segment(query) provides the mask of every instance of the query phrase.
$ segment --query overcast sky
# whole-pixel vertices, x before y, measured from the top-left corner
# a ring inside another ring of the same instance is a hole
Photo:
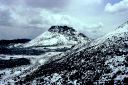
[[[24,38],[34,38],[39,35],[45,31],[52,25],[68,25],[73,27],[78,31],[88,34],[89,32],[94,36],[93,34],[96,33],[102,34],[101,32],[105,33],[109,32],[113,30],[121,24],[128,20],[128,0],[0,0],[0,39],[5,39]]]

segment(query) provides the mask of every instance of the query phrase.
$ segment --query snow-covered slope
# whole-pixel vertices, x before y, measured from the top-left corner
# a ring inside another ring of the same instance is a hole
[[[52,26],[50,29],[39,36],[23,46],[26,47],[62,47],[60,46],[66,47],[66,46],[70,48],[71,46],[81,43],[87,43],[89,40],[86,36],[81,33],[76,32],[72,27],[64,26]]]
[[[120,26],[112,32],[109,33],[102,37],[95,40],[90,44],[93,45],[98,45],[99,43],[99,45],[103,43],[105,44],[116,43],[116,42],[124,40],[124,41],[128,41],[128,21],[126,22]]]

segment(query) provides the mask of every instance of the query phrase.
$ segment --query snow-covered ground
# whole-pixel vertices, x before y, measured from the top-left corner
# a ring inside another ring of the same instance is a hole
[[[0,57],[1,59],[8,60],[11,58],[15,59],[20,58],[25,58],[30,59],[31,63],[30,65],[26,65],[12,68],[8,68],[1,70],[0,71],[0,85],[4,85],[9,83],[7,82],[12,82],[12,85],[14,81],[17,77],[21,77],[22,75],[22,77],[28,74],[29,73],[33,72],[35,70],[41,65],[46,64],[44,63],[49,62],[49,59],[54,56],[62,53],[60,52],[49,52],[42,55],[36,56],[21,55],[0,55],[1,56],[3,57]]]

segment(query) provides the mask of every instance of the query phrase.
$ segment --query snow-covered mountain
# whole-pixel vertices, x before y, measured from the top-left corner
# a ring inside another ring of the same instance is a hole
[[[93,41],[87,43],[88,38],[82,35],[78,33],[69,27],[61,26],[55,26],[51,27],[45,35],[45,33],[35,39],[24,46],[28,47],[49,46],[61,46],[59,45],[68,46],[73,45],[70,50],[67,51],[59,54],[53,55],[55,52],[48,58],[49,53],[44,57],[40,56],[40,60],[41,60],[46,63],[44,63],[39,65],[34,65],[38,63],[36,62],[28,69],[24,71],[28,73],[22,75],[22,73],[19,75],[13,76],[12,78],[8,77],[12,80],[6,79],[3,80],[7,81],[7,80],[12,84],[18,84],[22,85],[27,84],[33,85],[37,84],[46,85],[128,85],[128,34],[128,21],[113,31],[104,36]],[[53,38],[56,42],[50,44],[48,40],[53,40]],[[59,39],[62,43],[58,44],[60,42],[56,41]],[[74,40],[74,37],[78,38],[76,39],[78,40]],[[46,38],[46,36],[48,32],[48,36]],[[66,38],[60,38],[61,36]],[[72,44],[71,42],[77,42]],[[85,43],[80,43],[83,42]]]
[[[8,69],[0,71],[1,74],[4,74],[2,78],[1,76],[0,84],[6,84],[8,83],[4,81],[12,81],[19,76],[24,76],[32,72],[42,65],[43,65],[48,62],[59,59],[59,58],[64,57],[61,55],[65,55],[64,52],[65,52],[75,45],[81,44],[85,44],[91,41],[87,38],[84,34],[76,32],[72,27],[64,26],[53,26],[46,32],[45,32],[33,40],[25,44],[21,44],[20,46],[17,46],[13,49],[17,49],[13,51],[17,52],[19,48],[20,49],[27,49],[30,51],[26,51],[29,55],[24,55],[24,52],[20,51],[22,55],[8,56],[4,55],[9,58],[7,58],[8,62],[10,58],[11,57],[15,59],[21,58],[25,58],[29,60],[30,60],[31,64],[26,66],[15,67],[15,69],[14,70],[10,68],[11,69]],[[40,55],[37,55],[36,56],[36,53],[40,53]],[[30,55],[32,54],[35,53],[35,54],[35,55]],[[11,71],[13,70],[13,72]],[[18,71],[18,75],[17,73]],[[66,49],[67,48],[69,49]],[[41,52],[42,51],[44,52]]]
[[[59,58],[61,59],[55,60],[53,58],[53,61],[39,67],[38,68],[38,69],[27,75],[19,80],[18,83],[26,83],[35,85],[33,84],[37,83],[40,84],[53,85],[51,84],[60,85],[105,85],[126,85],[128,84],[127,79],[128,81],[128,75],[127,77],[128,71],[128,45],[127,41],[128,23],[126,23],[124,24],[114,31],[98,39],[91,42],[89,46],[89,43],[88,46],[84,45],[78,45],[74,46],[71,51],[68,51],[62,55],[56,55],[59,56],[63,56]]]
[[[63,26],[52,26],[50,29],[39,36],[23,46],[26,47],[46,47],[44,48],[48,47],[46,48],[51,47],[49,48],[53,47],[51,48],[56,47],[54,48],[58,47],[62,47],[62,48],[66,47],[71,48],[71,46],[81,43],[85,43],[89,42],[89,40],[84,34],[76,32],[75,29],[71,28],[73,27]]]

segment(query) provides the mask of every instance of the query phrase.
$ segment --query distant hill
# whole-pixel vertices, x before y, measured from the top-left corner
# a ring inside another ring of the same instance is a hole
[[[21,43],[26,43],[30,41],[32,39],[15,39],[11,40],[0,40],[0,44],[1,46],[4,45],[16,44]]]

